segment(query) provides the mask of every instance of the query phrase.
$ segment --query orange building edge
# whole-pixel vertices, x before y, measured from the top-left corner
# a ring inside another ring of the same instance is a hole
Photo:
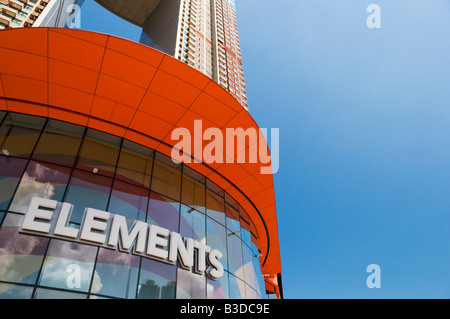
[[[245,109],[227,92],[205,75],[168,55],[147,46],[114,36],[87,31],[57,28],[19,28],[0,31],[0,110],[16,112],[52,118],[92,128],[136,142],[170,156],[173,147],[178,141],[171,140],[171,132],[177,128],[185,128],[194,133],[194,120],[202,120],[203,131],[209,128],[218,128],[226,138],[226,128],[259,129],[258,125]],[[266,276],[266,290],[282,295],[281,284],[281,264],[273,176],[260,174],[261,163],[238,163],[236,154],[234,163],[185,163],[219,185],[240,203],[255,224],[261,253],[262,273]],[[262,137],[257,144],[268,152],[266,140]],[[238,140],[237,143],[243,143],[248,153],[250,144],[247,140]],[[201,136],[192,136],[198,138],[206,145]]]

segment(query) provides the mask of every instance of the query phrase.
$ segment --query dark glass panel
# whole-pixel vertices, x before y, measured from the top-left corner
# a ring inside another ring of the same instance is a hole
[[[176,200],[180,200],[181,182],[181,164],[175,164],[171,158],[159,153],[156,153],[152,180],[151,187],[152,190],[158,193],[169,197]]]
[[[142,187],[149,188],[150,184],[153,162],[154,151],[150,149],[124,139],[119,159],[116,174],[116,178]]]
[[[6,113],[5,111],[0,111],[0,126],[2,122],[4,117],[5,117]]]
[[[83,299],[87,299],[87,294],[77,293],[52,289],[38,288],[35,294],[34,299]]]
[[[30,202],[33,197],[36,197],[61,201],[63,197],[70,174],[71,169],[66,167],[58,166],[46,163],[30,161],[26,169],[15,193],[14,198],[9,209],[11,211],[25,213]]]
[[[148,216],[147,221],[148,223],[157,225],[170,230],[178,232],[179,230],[179,214],[180,206],[179,202],[175,201],[171,199],[155,193],[151,192],[148,210]]]
[[[227,228],[232,232],[235,232],[240,231],[240,223],[239,208],[239,204],[227,193],[225,193],[225,206],[226,224]]]
[[[24,216],[10,213],[6,216],[0,231],[0,280],[4,281],[31,284],[35,283],[38,275],[49,239],[47,238],[19,234],[19,229]]]
[[[92,281],[92,289],[95,290],[100,284],[98,276],[93,276],[94,263],[97,251],[97,247],[59,240],[52,239],[44,263],[39,281],[39,285],[44,286],[64,289],[68,289],[83,292],[88,292]]]
[[[181,206],[180,227],[179,233],[184,237],[191,238],[204,244],[206,244],[206,226],[205,215],[189,207],[182,204]]]
[[[227,240],[228,256],[228,260],[229,272],[234,275],[243,279],[244,279],[243,259],[242,252],[242,242],[240,237],[236,234],[229,233]]]
[[[73,166],[82,141],[83,136],[85,129],[84,127],[51,119],[47,123],[47,124],[40,138],[33,155],[33,159],[45,161],[68,166]]]
[[[86,208],[92,208],[100,210],[106,210],[110,192],[112,181],[111,179],[88,172],[80,171],[75,170],[69,183],[68,189],[64,201],[74,205],[71,218],[71,222],[80,224],[81,222]]]
[[[27,160],[9,157],[1,156],[0,154],[0,210],[6,210],[14,194],[14,192],[18,184],[27,163]]]
[[[149,192],[149,190],[144,188],[139,187],[120,181],[116,180],[114,183],[109,204],[108,211],[112,213],[121,215],[132,221],[137,220],[141,220],[145,221],[146,215]]]
[[[224,198],[225,194],[223,190],[214,183],[209,180],[208,179],[206,185],[207,189],[206,198],[207,211],[207,215],[225,226],[225,203]]]
[[[140,257],[130,254],[104,248],[100,248],[95,269],[95,276],[98,284],[92,286],[91,293],[99,294],[114,297],[129,299],[136,299],[138,270]]]
[[[251,246],[251,240],[252,242],[250,230],[251,226],[251,224],[250,226],[251,221],[250,217],[242,207],[240,207],[240,214],[241,234],[240,236],[245,244]]]
[[[205,184],[206,178],[202,175],[193,170],[186,166],[184,166],[183,169],[182,192],[182,203],[201,212],[205,213],[205,201],[206,203],[205,194],[206,196],[205,188]]]
[[[8,284],[4,283],[0,283],[0,299],[31,299],[33,291],[33,287],[20,285]]]
[[[138,290],[138,299],[175,299],[176,283],[176,266],[171,265],[145,258],[143,258],[142,260]]]
[[[88,129],[79,154],[79,158],[76,167],[85,170],[101,175],[112,177],[114,174],[117,162],[121,142],[121,138],[105,133],[91,129]]]
[[[9,113],[4,120],[2,125],[0,128],[0,150],[1,154],[6,155],[22,157],[29,157],[31,154],[39,137],[46,120],[45,118],[37,117],[15,113]]]

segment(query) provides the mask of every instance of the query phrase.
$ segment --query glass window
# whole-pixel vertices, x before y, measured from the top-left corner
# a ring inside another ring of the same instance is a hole
[[[67,193],[64,201],[74,205],[71,218],[71,222],[80,224],[82,220],[86,208],[92,208],[102,210],[106,210],[112,182],[111,179],[88,172],[79,171],[75,170],[69,183]]]
[[[20,285],[8,284],[4,283],[0,283],[0,299],[31,299],[33,291],[33,287],[31,287]]]
[[[242,246],[243,252],[244,274],[245,280],[247,284],[254,288],[258,287],[257,286],[256,272],[254,268],[255,264],[253,263],[254,255],[251,249],[247,245],[243,244]]]
[[[89,291],[97,249],[97,247],[60,240],[52,239],[44,263],[38,285],[66,289],[75,290],[81,292],[85,292]],[[98,275],[95,275],[92,282],[92,290],[98,289],[100,282]]]
[[[258,294],[250,285],[246,284],[246,299],[256,299],[260,298]]]
[[[9,210],[16,212],[25,213],[30,202],[33,197],[36,197],[61,201],[63,197],[70,174],[70,168],[62,167],[49,164],[30,161],[23,175],[10,207]]]
[[[132,299],[136,298],[138,272],[140,257],[134,255],[108,249],[100,248],[95,271],[95,276],[97,279],[97,284],[92,286],[91,293],[104,295],[121,298]]]
[[[178,267],[177,282],[177,289],[176,293],[177,299],[206,299],[206,278],[204,275],[196,274],[190,270],[186,270]]]
[[[229,283],[228,272],[225,272],[223,276],[217,280],[215,280],[207,279],[207,298],[210,299],[229,299]]]
[[[50,119],[47,124],[40,138],[33,155],[33,159],[45,161],[69,166],[73,166],[84,134],[85,128],[80,126]]]
[[[244,299],[246,296],[245,291],[246,289],[244,281],[236,277],[231,274],[229,274],[229,283],[230,299]]]
[[[205,215],[189,207],[182,204],[181,206],[180,225],[180,229],[179,233],[184,237],[191,238],[202,243],[206,244],[206,226]]]
[[[183,166],[182,194],[182,203],[183,203],[204,213],[205,213],[205,182],[206,178],[202,175],[193,170],[186,166]]]
[[[28,284],[35,284],[38,275],[49,239],[41,237],[36,237],[19,234],[19,230],[23,216],[11,213],[6,215],[4,222],[0,230],[0,280]]]
[[[179,202],[158,194],[151,192],[149,203],[148,212],[148,216],[147,221],[148,223],[157,225],[170,230],[178,232],[179,230],[179,216],[180,206]]]
[[[123,182],[116,180],[114,183],[111,195],[108,211],[112,213],[121,215],[132,221],[137,220],[141,220],[145,221],[146,215],[149,192],[149,190],[144,188],[139,187]]]
[[[29,157],[33,150],[46,120],[45,118],[37,117],[15,113],[9,113],[6,117],[0,129],[0,152],[5,155],[24,157]]]
[[[216,249],[220,251],[223,255],[220,261],[224,267],[225,270],[228,270],[228,265],[227,242],[227,231],[224,226],[212,219],[208,217],[206,226],[207,228],[207,245],[211,247],[211,249]]]
[[[227,193],[225,193],[225,206],[226,224],[227,228],[232,232],[235,232],[240,231],[240,223],[239,210],[239,206],[237,202]]]
[[[229,233],[227,242],[228,244],[228,262],[229,272],[238,277],[244,279],[243,259],[242,254],[242,242],[239,236],[236,234]]]
[[[76,167],[85,170],[101,175],[112,177],[114,174],[118,156],[121,140],[120,138],[112,135],[91,129],[88,129],[80,151],[78,162]]]
[[[15,190],[25,168],[27,160],[20,159],[2,156],[0,154],[0,210],[5,210],[7,209],[12,198]]]
[[[168,157],[160,153],[156,153],[151,187],[152,190],[158,193],[169,197],[176,200],[180,200],[181,182],[181,164],[175,164],[170,157]]]
[[[34,299],[87,299],[87,294],[77,293],[52,289],[38,288],[36,291]]]
[[[140,274],[138,292],[138,299],[175,299],[176,283],[176,266],[170,265],[142,257],[142,261]]]
[[[225,216],[224,191],[219,187],[208,179],[206,184],[207,190],[206,197],[207,211],[207,215],[225,226]]]
[[[145,147],[124,139],[119,159],[115,178],[130,183],[132,183],[138,186],[149,188],[150,184],[153,162],[154,151]]]
[[[254,266],[256,279],[257,283],[257,287],[255,287],[255,288],[260,296],[264,296],[265,294],[265,288],[264,277],[261,270],[261,262],[259,256],[260,255],[255,255],[254,259],[253,257],[253,262]],[[254,249],[256,248],[255,246]]]
[[[251,226],[250,225],[251,220],[247,213],[246,212],[241,206],[240,208],[240,213],[241,235],[240,235],[244,243],[250,246],[251,246],[251,242],[252,240],[250,230]]]

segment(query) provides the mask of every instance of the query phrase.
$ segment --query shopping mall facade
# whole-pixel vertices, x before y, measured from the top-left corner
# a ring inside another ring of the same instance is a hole
[[[226,128],[259,129],[247,110],[211,79],[183,63],[150,47],[110,35],[78,30],[54,28],[25,28],[0,31],[0,298],[214,298],[253,298],[282,297],[281,270],[273,176],[260,173],[263,163],[246,161],[206,162],[194,157],[195,152],[182,154],[191,160],[183,162],[173,160],[172,155],[177,142],[171,133],[177,128],[192,132],[193,143],[204,148],[209,144],[195,133],[194,121],[201,121],[203,130],[216,129],[227,135]],[[249,140],[235,138],[247,153],[252,150]],[[257,145],[267,151],[266,140],[261,136]]]

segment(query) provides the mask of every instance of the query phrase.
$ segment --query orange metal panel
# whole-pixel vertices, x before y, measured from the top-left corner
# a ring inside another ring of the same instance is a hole
[[[64,121],[70,122],[78,125],[87,126],[89,118],[88,116],[77,113],[72,112],[74,111],[69,110],[61,109],[50,107],[49,110],[49,117],[59,120]]]
[[[75,65],[75,64],[59,61],[60,60],[49,59],[49,82],[52,83],[80,90],[81,91],[93,94],[95,93],[98,77],[98,72],[93,71],[89,69]]]
[[[216,125],[217,128],[222,128],[238,113],[224,104],[205,93],[202,93],[193,103],[190,110],[199,114],[204,118],[208,119],[208,120]],[[214,107],[211,106],[214,105]]]
[[[41,104],[33,105],[32,109],[31,107],[30,109],[30,104],[27,102],[9,100],[8,103],[8,110],[14,112],[22,113],[26,113],[32,115],[40,116],[44,117],[48,117],[48,109],[47,105],[39,105]]]
[[[144,89],[147,89],[156,71],[156,68],[138,60],[124,54],[111,50],[107,49],[104,55],[101,71],[104,74],[117,78]]]
[[[160,142],[151,137],[147,136],[135,131],[128,129],[125,133],[124,138],[128,139],[135,142],[139,144],[141,144],[153,149],[157,149],[160,144]]]
[[[88,93],[67,87],[54,84],[49,84],[49,105],[60,106],[61,104],[65,108],[70,110],[73,109],[82,114],[89,115],[91,108],[93,99],[93,95]]]
[[[99,78],[97,88],[96,95],[106,98],[114,100],[122,104],[127,105],[134,108],[138,107],[145,93],[145,90],[130,83],[117,78],[112,77],[107,75],[101,74]]]
[[[109,121],[113,112],[116,103],[114,101],[97,96],[94,96],[94,98],[91,110],[91,116],[94,117],[105,120]]]
[[[184,107],[158,95],[149,91],[147,91],[140,105],[139,110],[149,114],[156,114],[155,110],[158,109],[157,116],[161,119],[170,123],[176,122],[183,114],[187,110]]]
[[[129,127],[135,130],[143,133],[153,137],[159,140],[163,140],[167,134],[171,131],[173,127],[172,125],[144,112],[138,111],[134,117]]]
[[[7,107],[6,101],[2,98],[0,98],[0,110],[5,110],[9,109]]]
[[[23,100],[39,103],[48,104],[47,88],[48,86],[47,82],[26,78],[16,76],[12,75],[2,74],[2,79],[5,96],[10,99],[14,99]]]
[[[192,104],[199,94],[200,90],[194,86],[186,82],[181,80],[174,76],[169,74],[164,71],[158,70],[150,86],[150,91],[157,93],[162,96],[183,106],[188,107]]]
[[[136,43],[130,41],[125,39],[114,37],[109,37],[108,39],[107,48],[124,54],[129,55],[138,60],[158,68],[165,56],[162,52],[155,50],[149,51],[146,46]]]
[[[125,135],[126,129],[125,127],[119,127],[115,124],[113,124],[108,121],[99,120],[93,117],[89,118],[88,126],[97,130],[122,137]]]
[[[0,75],[0,97],[4,97],[3,83],[2,82],[1,73]]]
[[[2,33],[2,41],[0,41],[0,48],[9,48],[17,51],[21,51],[43,56],[47,56],[47,38],[48,30],[44,28],[40,28],[33,32],[28,32],[28,30],[21,28],[17,28],[15,32],[6,32]]]
[[[63,34],[59,30],[56,33],[53,29],[49,31],[49,57],[55,59],[72,63],[95,71],[99,71],[102,63],[105,47],[76,37]]]
[[[250,197],[265,189],[263,187],[253,175],[248,175],[247,177],[242,180],[239,181],[235,184],[241,189],[245,189],[245,191],[246,195]]]
[[[6,49],[0,48],[0,67],[4,74],[11,74],[23,77],[37,79],[35,80],[47,81],[47,58],[45,57],[32,54],[26,52],[18,51],[10,49]],[[9,57],[6,59],[2,57]]]
[[[57,33],[79,39],[93,44],[97,44],[98,46],[105,47],[110,38],[106,34],[87,31],[81,30],[77,30],[77,32],[71,32],[71,29],[63,28],[46,28],[49,32],[53,33]]]
[[[206,87],[203,92],[210,94],[210,95],[215,97],[223,103],[227,105],[231,108],[238,112],[240,112],[243,108],[230,94],[221,87],[215,83],[211,81]]]
[[[132,120],[136,113],[135,109],[125,105],[119,104],[121,103],[116,103],[114,107],[113,111],[110,117],[110,122],[118,124],[125,127],[129,127]]]
[[[167,56],[166,55],[159,68],[164,71],[175,76],[180,79],[185,81],[197,87],[198,89],[203,90],[210,81],[210,79],[206,77],[202,74],[191,67],[185,64],[180,64],[180,62],[174,58]]]

